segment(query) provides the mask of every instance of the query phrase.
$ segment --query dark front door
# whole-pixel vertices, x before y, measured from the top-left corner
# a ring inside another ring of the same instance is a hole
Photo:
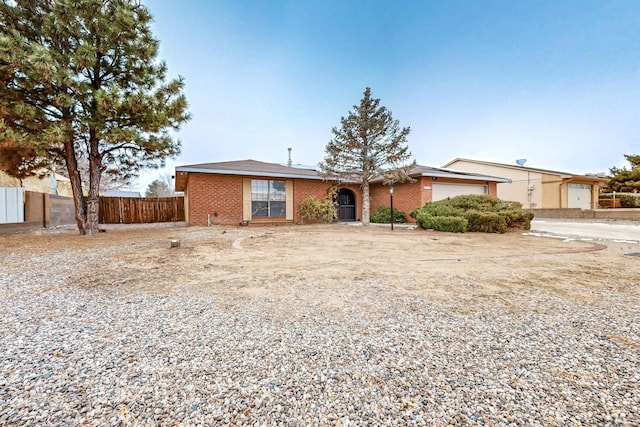
[[[356,217],[355,200],[354,194],[351,190],[347,189],[340,189],[336,195],[338,206],[338,217],[339,221],[355,221]]]

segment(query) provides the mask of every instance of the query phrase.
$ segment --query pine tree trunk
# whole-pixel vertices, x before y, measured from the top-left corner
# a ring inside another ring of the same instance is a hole
[[[98,167],[91,164],[94,163],[90,161],[90,186],[87,199],[87,209],[86,226],[85,230],[86,234],[94,234],[99,232],[99,188],[100,174]],[[97,172],[93,169],[98,169]]]
[[[363,195],[362,204],[362,221],[363,225],[368,225],[370,221],[370,208],[369,185],[369,181],[364,180],[362,184]]]
[[[86,234],[86,210],[85,201],[82,189],[82,184],[73,145],[73,140],[71,139],[65,143],[64,153],[66,166],[70,181],[74,202],[76,216],[76,220],[79,232],[82,236]]]
[[[89,187],[87,201],[87,205],[86,234],[93,234],[99,232],[99,192],[101,172],[100,169],[101,162],[96,129],[89,129],[90,141],[89,168]]]
[[[83,189],[81,177],[78,167],[77,159],[74,144],[75,134],[71,122],[70,113],[63,113],[63,119],[68,123],[67,128],[68,137],[64,145],[64,151],[65,161],[72,189],[78,229],[80,235],[89,235],[97,233],[99,229],[99,186],[101,173],[100,170],[100,158],[97,153],[98,147],[97,139],[93,137],[95,133],[90,133],[90,146],[91,152],[89,158],[89,181],[88,197],[85,197]]]

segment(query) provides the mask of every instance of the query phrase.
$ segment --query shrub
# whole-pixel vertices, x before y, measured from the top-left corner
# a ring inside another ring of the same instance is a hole
[[[483,212],[476,210],[469,210],[464,213],[464,216],[468,221],[467,231],[477,232],[498,233],[504,233],[507,229],[507,222],[504,216],[494,212]]]
[[[599,197],[599,206],[605,208],[635,208],[640,207],[640,193],[615,193],[615,207],[613,202],[614,198],[613,193],[602,193]]]
[[[416,221],[421,228],[445,232],[457,232],[464,233],[467,228],[468,222],[467,218],[451,216],[433,216],[425,212],[419,211],[416,216]]]
[[[488,211],[494,210],[497,204],[501,203],[501,200],[488,196],[470,195],[462,195],[447,199],[446,200],[446,204],[458,209],[465,211],[469,210]]]
[[[620,200],[620,206],[623,208],[631,208],[640,207],[640,197],[635,197],[631,195],[626,195],[622,194],[624,195],[617,195],[617,197],[616,198]]]
[[[435,202],[437,203],[429,203],[425,204],[422,208],[417,208],[433,216],[463,216],[464,210],[445,203]]]
[[[337,216],[337,210],[333,201],[329,196],[326,197],[321,200],[317,200],[312,194],[302,201],[298,207],[298,211],[299,215],[303,221],[329,223],[333,221]]]
[[[375,223],[390,223],[391,214],[390,213],[390,208],[385,206],[380,206],[370,217],[370,222]],[[393,208],[393,213],[394,223],[406,223],[407,220],[404,212],[399,211],[395,208]]]
[[[507,210],[500,212],[505,218],[507,222],[507,228],[514,230],[529,230],[534,217],[533,213],[521,210]]]
[[[476,231],[498,233],[503,233],[509,229],[530,229],[530,223],[533,218],[533,214],[522,210],[522,206],[520,202],[506,201],[484,195],[465,195],[425,204],[423,207],[412,210],[411,214],[422,228],[431,228],[441,231],[451,231],[437,228],[436,227],[457,228],[461,222],[456,222],[457,226],[450,226],[451,219],[445,221],[446,225],[441,225],[434,218],[464,218],[465,231]]]

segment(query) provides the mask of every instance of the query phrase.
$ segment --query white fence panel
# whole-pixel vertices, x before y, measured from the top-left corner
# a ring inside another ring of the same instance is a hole
[[[19,223],[24,222],[24,192],[23,188],[17,188],[14,187],[10,188],[0,188],[0,223]]]

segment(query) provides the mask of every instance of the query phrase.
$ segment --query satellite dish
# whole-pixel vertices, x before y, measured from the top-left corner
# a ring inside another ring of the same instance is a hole
[[[526,163],[527,159],[517,159],[516,162],[519,166],[523,166]]]

